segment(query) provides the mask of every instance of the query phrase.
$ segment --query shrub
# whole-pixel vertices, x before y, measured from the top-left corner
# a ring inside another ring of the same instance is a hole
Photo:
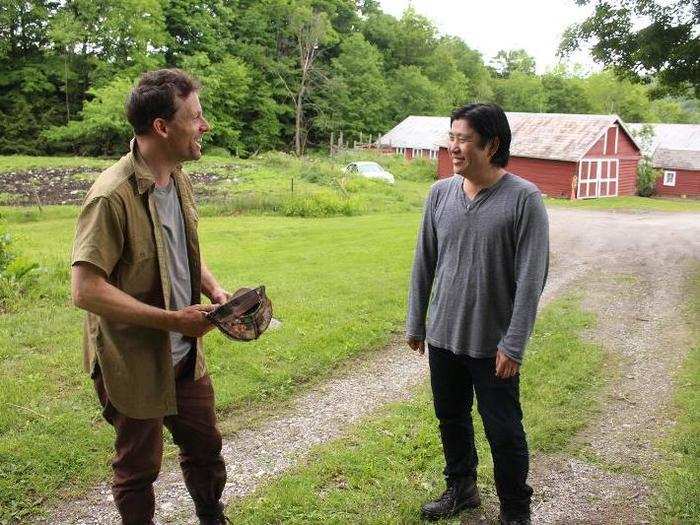
[[[10,234],[0,230],[0,310],[9,309],[11,305],[19,299],[32,282],[33,272],[38,268],[38,264],[34,263],[29,263],[19,258],[12,252],[11,247],[12,240]]]
[[[651,197],[655,192],[655,185],[661,174],[660,170],[654,169],[650,160],[648,159],[644,159],[638,164],[637,171],[637,195],[644,197]]]
[[[304,217],[322,217],[337,216],[341,215],[346,216],[359,215],[362,211],[362,207],[359,200],[350,198],[345,198],[329,193],[317,193],[308,195],[296,196],[286,199],[283,205],[282,210],[283,215],[287,216]]]

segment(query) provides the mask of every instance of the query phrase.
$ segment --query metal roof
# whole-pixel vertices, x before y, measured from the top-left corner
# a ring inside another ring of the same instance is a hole
[[[700,170],[700,125],[694,124],[651,124],[635,123],[629,125],[632,133],[636,135],[637,141],[641,143],[644,154],[652,157],[652,165],[657,168],[665,168],[695,170]]]
[[[510,153],[514,156],[569,161],[579,161],[612,125],[619,124],[637,146],[639,145],[617,115],[592,115],[506,112],[512,134]],[[449,117],[417,116],[409,116],[381,138],[381,144],[386,146],[428,149],[447,146],[447,134],[450,126]]]

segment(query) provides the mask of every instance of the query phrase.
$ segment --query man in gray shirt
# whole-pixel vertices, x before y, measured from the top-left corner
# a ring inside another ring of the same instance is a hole
[[[500,522],[507,525],[529,524],[531,489],[527,484],[529,458],[519,399],[519,370],[534,323],[539,299],[546,280],[548,265],[548,219],[540,193],[535,185],[505,171],[512,134],[503,110],[496,105],[472,104],[458,109],[452,114],[449,147],[455,175],[433,185],[427,199],[416,248],[409,297],[406,335],[409,346],[422,354],[427,341],[435,411],[438,419],[446,464],[445,471],[447,489],[441,497],[424,505],[421,512],[426,519],[438,519],[455,515],[465,508],[479,506],[480,498],[476,485],[477,458],[471,412],[475,392],[494,462],[494,477],[501,508]]]

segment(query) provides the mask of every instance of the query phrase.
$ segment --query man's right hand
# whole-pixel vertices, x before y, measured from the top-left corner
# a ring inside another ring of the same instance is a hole
[[[411,338],[407,338],[407,343],[412,350],[417,351],[422,356],[425,352],[425,344],[424,340],[419,340]]]
[[[186,307],[180,310],[172,311],[173,321],[170,331],[181,332],[184,336],[199,338],[215,327],[207,320],[204,314],[209,311],[213,310],[220,305],[216,304],[198,304]]]

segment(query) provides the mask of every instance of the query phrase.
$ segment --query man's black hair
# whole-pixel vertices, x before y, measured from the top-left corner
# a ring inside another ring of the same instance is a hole
[[[479,135],[480,139],[478,146],[483,148],[497,138],[498,147],[490,160],[492,165],[503,167],[507,165],[510,154],[511,132],[507,118],[502,108],[495,104],[474,103],[456,109],[452,112],[450,123],[462,119],[467,121],[472,129]]]

